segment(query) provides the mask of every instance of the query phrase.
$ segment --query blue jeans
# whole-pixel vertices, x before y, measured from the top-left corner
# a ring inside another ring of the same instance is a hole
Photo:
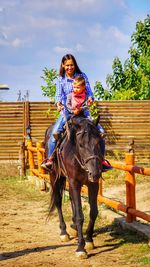
[[[56,142],[57,142],[53,135],[55,133],[59,133],[64,131],[64,128],[63,128],[65,124],[66,120],[69,120],[71,116],[71,112],[70,114],[67,110],[65,110],[61,112],[60,115],[54,125],[49,139],[48,142],[48,159],[51,156],[54,151],[54,150],[56,146]]]
[[[49,139],[48,142],[48,158],[52,155],[54,151],[56,146],[56,142],[57,142],[53,135],[55,133],[63,132],[64,130],[63,126],[64,127],[66,120],[68,121],[70,119],[71,115],[67,110],[65,110],[61,112],[60,115],[54,125]],[[100,143],[101,152],[104,157],[105,151],[105,139],[102,139]],[[90,114],[88,110],[86,108],[84,111],[84,116],[90,118]],[[102,127],[98,123],[97,127],[99,131],[100,132],[104,131]]]

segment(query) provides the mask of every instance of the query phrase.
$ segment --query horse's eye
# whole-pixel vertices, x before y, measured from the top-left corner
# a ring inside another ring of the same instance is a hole
[[[79,145],[82,149],[83,145],[82,144]]]

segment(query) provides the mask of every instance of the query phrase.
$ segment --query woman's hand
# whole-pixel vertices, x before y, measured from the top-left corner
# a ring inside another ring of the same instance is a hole
[[[57,106],[57,110],[60,112],[64,107],[61,102],[59,102],[55,105]]]
[[[94,101],[93,101],[92,97],[89,97],[87,100],[87,105],[90,106],[92,105]]]

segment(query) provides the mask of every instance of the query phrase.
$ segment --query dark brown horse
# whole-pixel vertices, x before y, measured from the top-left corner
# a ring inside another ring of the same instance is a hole
[[[50,213],[56,206],[58,213],[60,224],[60,236],[62,240],[67,237],[69,239],[69,234],[67,233],[66,226],[63,216],[62,209],[62,197],[65,186],[66,179],[68,180],[69,188],[69,193],[71,202],[73,217],[72,215],[73,223],[71,227],[77,231],[78,239],[78,244],[76,252],[76,255],[81,258],[87,258],[87,253],[85,247],[85,243],[88,243],[93,245],[93,233],[95,221],[98,214],[97,202],[97,198],[99,187],[99,179],[101,175],[102,165],[102,158],[100,150],[100,135],[97,129],[95,124],[91,121],[81,116],[72,117],[69,130],[66,131],[63,139],[57,147],[56,151],[56,155],[53,168],[50,173],[50,177],[52,189],[51,199],[50,206]],[[86,185],[88,188],[88,194],[90,209],[90,218],[85,238],[83,237],[82,226],[83,228],[84,217],[82,209],[81,196],[81,189],[82,185]],[[47,141],[50,133],[49,128],[46,132],[45,140],[45,144],[47,148]]]

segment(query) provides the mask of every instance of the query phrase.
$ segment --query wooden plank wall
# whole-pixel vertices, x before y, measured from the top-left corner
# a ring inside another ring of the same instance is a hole
[[[121,155],[124,156],[124,152],[129,151],[129,144],[133,138],[135,142],[135,148],[138,164],[139,156],[142,164],[149,161],[150,157],[150,107],[150,101],[99,101],[98,106],[100,113],[100,121],[106,132],[106,147],[107,155],[116,157]],[[26,128],[29,124],[31,128],[31,136],[34,142],[39,141],[43,141],[46,128],[55,121],[55,117],[52,113],[57,109],[48,102],[0,102],[0,160],[11,159],[18,159],[19,147],[18,142],[23,140],[26,133]],[[48,108],[52,108],[49,117],[46,116]]]
[[[10,102],[4,103],[6,102],[0,102],[0,160],[4,160],[9,159],[15,160],[18,159],[18,154],[19,146],[18,141],[22,141],[23,137],[24,129],[24,103],[22,102]]]
[[[136,160],[139,162],[142,158],[142,163],[148,162],[150,158],[150,101],[104,101],[102,102],[98,102],[98,109],[99,107],[101,117],[100,118],[101,123],[105,129],[106,133],[106,147],[108,150],[108,154],[113,155],[117,155],[118,151],[123,154],[124,151],[129,151],[129,145],[134,139],[134,146],[136,154]]]

